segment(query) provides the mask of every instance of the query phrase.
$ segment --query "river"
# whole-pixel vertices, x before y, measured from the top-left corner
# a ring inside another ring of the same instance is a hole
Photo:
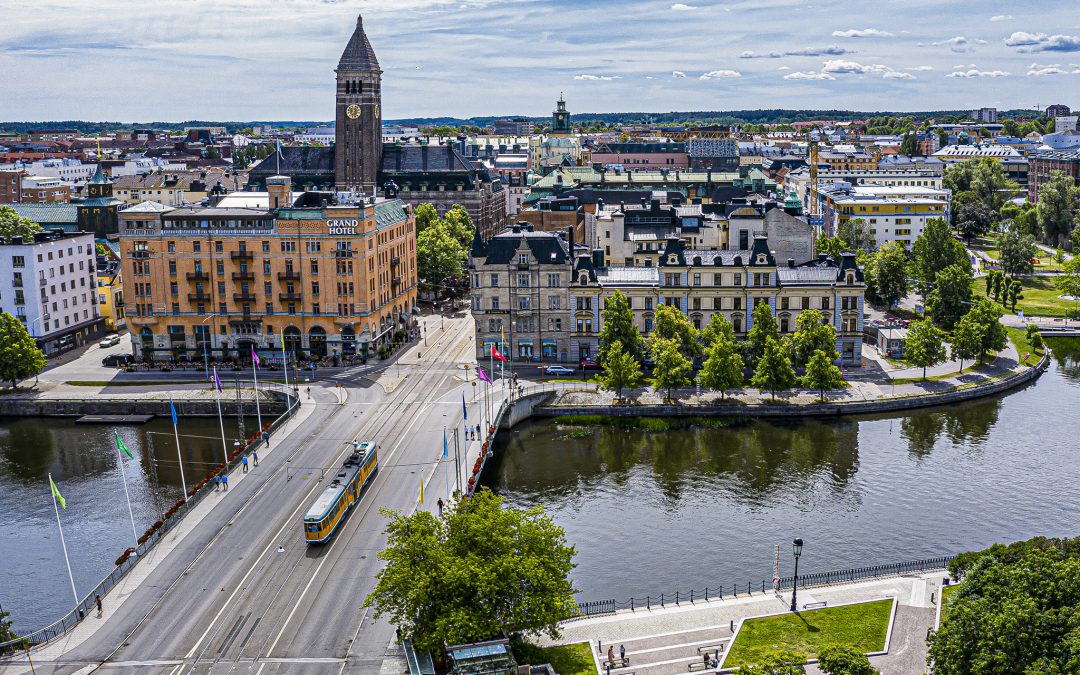
[[[696,589],[756,585],[773,577],[776,545],[780,545],[781,577],[792,574],[791,539],[805,539],[799,573],[842,569],[941,556],[1038,535],[1073,536],[1080,534],[1080,413],[1080,341],[1058,340],[1050,369],[1036,382],[1008,395],[900,415],[813,420],[733,420],[723,428],[690,428],[661,432],[590,426],[588,435],[553,420],[531,420],[496,442],[496,460],[483,482],[518,506],[543,505],[577,549],[574,579],[581,600],[640,598]]]
[[[73,420],[32,418],[0,422],[0,607],[11,613],[17,633],[38,629],[58,619],[74,606],[47,477],[50,472],[67,504],[60,514],[77,592],[81,598],[112,570],[116,558],[134,539],[123,488],[114,435],[118,434],[136,459],[124,461],[136,529],[140,535],[170,505],[183,496],[173,427],[166,416],[138,426],[110,425],[76,425]],[[184,460],[184,476],[189,488],[205,476],[208,470],[223,459],[221,435],[217,419],[192,418],[180,420],[179,429]],[[225,419],[225,434],[230,445],[238,435],[237,419]],[[248,435],[258,427],[254,418],[244,420]]]

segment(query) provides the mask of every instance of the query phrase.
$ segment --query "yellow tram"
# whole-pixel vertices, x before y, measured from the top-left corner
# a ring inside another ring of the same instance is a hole
[[[304,517],[304,539],[310,544],[317,544],[329,541],[354,504],[359,501],[365,488],[374,475],[378,468],[377,446],[375,442],[366,441],[359,444],[356,450],[350,454],[332,480],[311,506]]]

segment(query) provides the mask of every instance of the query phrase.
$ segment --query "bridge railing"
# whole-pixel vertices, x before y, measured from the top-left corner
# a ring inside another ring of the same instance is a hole
[[[45,627],[5,642],[0,642],[0,656],[32,646],[44,644],[74,628],[89,612],[96,609],[95,596],[103,596],[121,580],[137,563],[150,550],[170,531],[179,525],[184,516],[212,491],[210,480],[200,488],[190,490],[188,499],[179,503],[171,513],[167,512],[141,537],[139,545],[133,550],[129,550],[120,556],[114,569],[80,600],[77,605],[60,619]],[[267,426],[266,433],[272,433],[281,428],[299,407],[296,401],[289,406],[287,411]],[[240,461],[240,456],[262,441],[256,438],[230,458],[225,470],[229,470]]]

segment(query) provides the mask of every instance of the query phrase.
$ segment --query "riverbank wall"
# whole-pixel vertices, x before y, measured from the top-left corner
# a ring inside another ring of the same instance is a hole
[[[149,415],[170,416],[170,399],[154,395],[120,398],[89,396],[82,398],[52,398],[18,395],[0,396],[0,417],[80,417],[86,415]],[[214,398],[200,399],[177,398],[173,401],[178,417],[216,417],[218,413],[217,402]],[[269,391],[271,398],[263,398],[259,404],[262,415],[272,417],[283,415],[290,406],[285,392]],[[251,400],[238,401],[234,398],[222,398],[221,403],[222,414],[226,416],[255,415],[255,402]]]

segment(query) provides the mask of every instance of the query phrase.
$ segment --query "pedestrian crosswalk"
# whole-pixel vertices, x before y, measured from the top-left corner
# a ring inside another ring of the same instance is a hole
[[[374,366],[368,365],[363,366],[357,366],[346,369],[332,376],[335,379],[346,379],[360,375],[374,368]]]

